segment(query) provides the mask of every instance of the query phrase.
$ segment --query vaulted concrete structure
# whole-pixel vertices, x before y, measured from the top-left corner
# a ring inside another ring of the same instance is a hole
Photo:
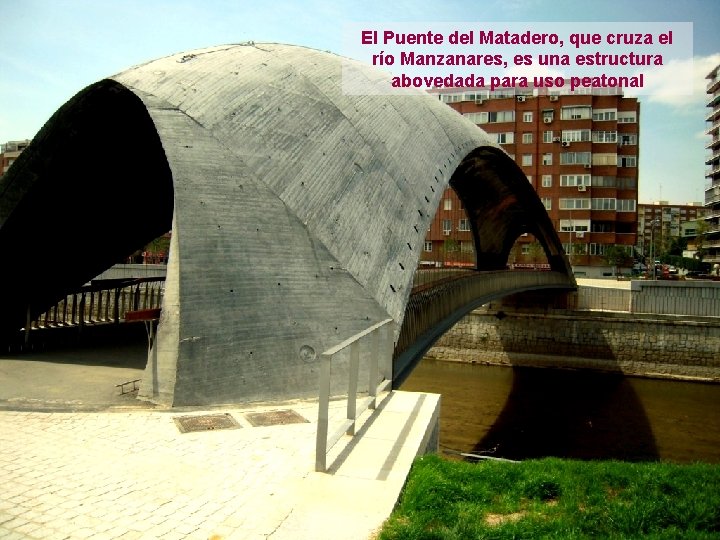
[[[22,258],[0,268],[0,298],[6,301],[0,318],[0,328],[19,329],[27,311],[38,312],[146,242],[172,228],[172,240],[164,303],[156,343],[143,380],[141,396],[166,405],[192,405],[295,398],[317,395],[317,356],[324,350],[388,316],[401,323],[425,235],[446,186],[455,187],[471,219],[480,269],[503,269],[512,244],[521,233],[530,232],[541,240],[553,269],[570,274],[561,246],[541,203],[518,167],[484,132],[433,97],[417,91],[395,96],[344,94],[341,57],[301,47],[272,44],[219,46],[171,56],[138,66],[86,88],[64,105],[49,121],[0,184],[0,249],[5,253],[23,253]],[[348,73],[359,80],[375,81],[385,75],[350,61]]]

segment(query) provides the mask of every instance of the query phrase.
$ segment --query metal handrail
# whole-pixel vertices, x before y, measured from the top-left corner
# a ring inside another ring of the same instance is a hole
[[[349,338],[321,354],[318,424],[316,442],[316,459],[315,470],[319,472],[327,472],[327,454],[343,435],[355,436],[356,420],[368,409],[375,409],[378,404],[378,395],[392,387],[392,363],[394,326],[393,319],[389,318],[378,323]],[[334,356],[349,347],[350,349],[350,367],[348,380],[347,411],[346,418],[338,430],[328,438],[331,370]],[[362,405],[358,408],[357,393],[359,375],[360,347],[370,340],[370,351],[368,397]],[[385,338],[381,346],[381,331],[385,329]]]
[[[88,324],[109,323],[119,324],[125,317],[128,312],[140,309],[161,308],[165,277],[151,277],[108,280],[96,280],[75,290],[35,317],[32,316],[31,306],[28,306],[24,330],[26,346],[28,344],[31,330],[59,327],[77,327],[81,329]]]

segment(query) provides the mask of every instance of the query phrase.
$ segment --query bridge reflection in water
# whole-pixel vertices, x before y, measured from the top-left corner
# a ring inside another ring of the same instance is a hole
[[[482,365],[482,351],[478,351],[477,365],[424,359],[402,385],[402,390],[436,392],[442,394],[440,445],[450,454],[458,452],[477,453],[514,459],[524,459],[550,456],[583,459],[660,460],[687,463],[697,461],[720,463],[720,418],[716,413],[720,397],[720,385],[691,382],[647,379],[604,373],[537,368],[507,367]]]

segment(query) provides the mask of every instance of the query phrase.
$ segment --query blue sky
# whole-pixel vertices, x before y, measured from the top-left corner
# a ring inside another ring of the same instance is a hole
[[[138,64],[166,55],[207,46],[248,41],[292,43],[340,53],[344,22],[483,22],[512,21],[533,22],[576,21],[637,22],[641,32],[643,22],[693,22],[696,92],[690,99],[641,97],[640,203],[663,199],[677,204],[704,199],[707,113],[704,75],[720,62],[720,0],[565,0],[407,1],[275,0],[271,2],[233,0],[0,0],[0,142],[33,137],[55,110],[85,86]]]

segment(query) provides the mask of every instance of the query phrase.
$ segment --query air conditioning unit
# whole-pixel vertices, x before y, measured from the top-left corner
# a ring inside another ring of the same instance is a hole
[[[584,164],[584,168],[587,169],[591,169],[592,167],[592,165],[590,164]]]
[[[518,95],[520,96],[516,96],[517,101],[520,102],[524,102],[526,101],[526,97],[522,95]]]
[[[558,96],[556,95],[551,95],[550,94],[549,99],[551,102],[555,102],[558,101]]]
[[[484,103],[484,99],[476,99],[475,102],[476,105],[482,105]]]
[[[568,147],[570,146],[570,142],[566,141],[565,141],[561,143],[563,147]]]
[[[552,122],[552,118],[550,117],[545,117],[543,120],[545,124],[550,124]]]
[[[587,190],[587,186],[581,185],[579,186],[578,187],[578,191],[581,192],[585,192]]]
[[[553,140],[553,142],[561,142],[561,137],[555,137],[551,140]]]
[[[579,238],[584,238],[585,233],[582,231],[578,232],[576,232],[576,237]]]

